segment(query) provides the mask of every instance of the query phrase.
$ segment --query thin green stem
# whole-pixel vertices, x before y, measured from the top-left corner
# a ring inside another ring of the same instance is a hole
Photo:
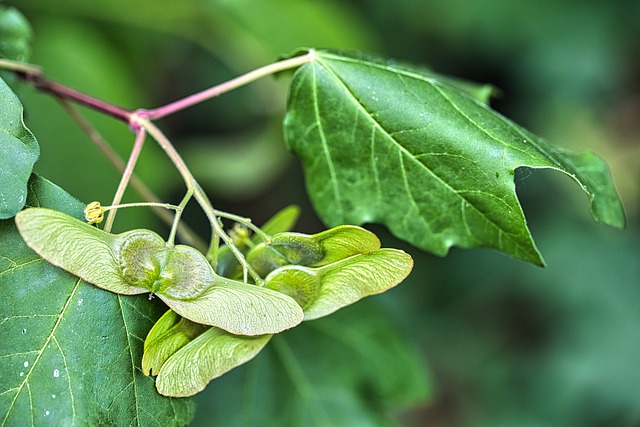
[[[42,75],[42,69],[35,65],[27,63],[5,59],[0,59],[0,68],[20,74],[33,76]]]
[[[75,122],[113,166],[118,172],[123,173],[126,166],[123,160],[115,151],[98,131],[77,111],[69,100],[62,98],[57,98],[60,104],[66,112]],[[133,187],[134,181],[137,179],[134,173],[131,179],[131,184]]]
[[[182,214],[187,204],[192,197],[194,192],[193,189],[188,187],[187,192],[183,199],[176,209],[174,220],[169,237],[167,241],[167,247],[173,247],[175,243],[175,237]]]
[[[133,202],[131,203],[126,203],[117,205],[101,206],[102,210],[106,212],[113,209],[119,209],[133,207],[156,207],[165,209],[170,210],[176,210],[180,209],[180,206],[167,203],[157,202]]]
[[[111,205],[118,205],[121,201],[129,182],[143,146],[146,135],[146,132],[144,128],[140,128],[136,130],[136,138],[128,161],[113,199]],[[117,211],[117,207],[116,209],[110,210],[105,223],[104,230],[110,233]]]
[[[209,248],[207,252],[206,256],[210,261],[212,266],[215,268],[217,264],[219,251],[220,237],[212,230],[212,234]]]
[[[193,196],[202,208],[209,221],[212,228],[212,232],[220,238],[230,249],[234,254],[242,266],[245,278],[249,273],[256,284],[263,285],[263,280],[251,265],[247,263],[243,255],[222,227],[211,203],[206,194],[195,179],[181,157],[166,136],[152,123],[147,118],[134,116],[132,119],[132,126],[145,129],[149,135],[153,137],[163,149],[174,164],[183,178],[188,189],[193,190]]]
[[[226,218],[236,222],[245,226],[251,230],[257,235],[265,242],[271,242],[272,236],[263,231],[263,230],[254,224],[250,218],[247,218],[214,209],[214,213],[219,217]]]
[[[270,64],[254,70],[228,81],[200,92],[158,108],[150,110],[138,110],[139,116],[154,120],[161,118],[190,107],[257,80],[263,77],[283,71],[298,67],[312,60],[315,56],[315,52],[311,50],[306,54]]]
[[[81,129],[98,148],[101,152],[118,172],[122,174],[126,168],[126,164],[105,139],[74,107],[68,100],[62,98],[58,98],[61,105]],[[129,185],[147,202],[151,203],[152,210],[163,222],[170,226],[173,225],[175,216],[167,211],[167,206],[173,206],[162,202],[160,198],[134,173],[131,176]],[[184,242],[194,247],[203,252],[208,249],[206,244],[185,222],[180,222],[177,231],[177,236]]]

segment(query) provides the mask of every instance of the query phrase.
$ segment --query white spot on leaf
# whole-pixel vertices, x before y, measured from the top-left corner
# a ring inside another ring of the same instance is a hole
[[[24,364],[23,364],[26,369],[29,365],[29,362],[28,361],[24,361]]]
[[[59,378],[60,373],[61,372],[57,369],[56,368],[53,372],[53,377],[57,378],[58,376]]]

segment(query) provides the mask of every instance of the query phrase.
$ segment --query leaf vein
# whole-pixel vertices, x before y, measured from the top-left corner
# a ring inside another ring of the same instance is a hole
[[[376,206],[379,207],[382,203],[382,193],[381,184],[375,152],[376,133],[376,129],[372,127],[371,137],[370,158],[372,169],[374,173],[374,177],[376,192]]]
[[[15,356],[22,356],[38,352],[38,350],[30,350],[32,351],[13,353],[6,354],[4,355],[0,355],[0,359]]]
[[[28,383],[26,384],[30,407],[33,408],[34,406],[33,401],[33,397],[31,391],[30,384]],[[35,425],[34,416],[34,412],[33,409],[30,413],[31,425],[33,426]]]
[[[404,165],[404,159],[405,153],[399,150],[399,156],[400,168],[404,185],[405,190],[414,210],[419,213],[418,218],[424,222],[426,228],[429,229],[429,224],[424,220],[424,216],[422,210],[416,200],[411,190],[410,186]],[[407,220],[412,218],[411,211],[407,210],[403,218],[403,221]]]
[[[0,277],[7,273],[13,272],[14,270],[25,267],[30,266],[31,264],[43,262],[43,258],[37,258],[32,260],[25,263],[19,264],[15,263],[15,265],[0,272]]]
[[[75,408],[75,400],[73,390],[71,383],[71,376],[70,371],[68,367],[66,356],[56,337],[53,335],[53,342],[57,347],[62,357],[64,368],[66,373],[68,389],[69,389],[71,407],[72,409],[72,419],[75,419],[76,415]]]
[[[313,102],[316,122],[318,125],[318,132],[322,143],[322,147],[326,160],[329,171],[331,184],[333,189],[333,193],[336,204],[340,206],[340,211],[343,212],[343,207],[338,185],[338,182],[330,151],[328,146],[325,132],[322,123],[319,108],[317,88],[318,86],[316,70],[314,67],[313,78],[314,83],[312,83],[314,103]]]

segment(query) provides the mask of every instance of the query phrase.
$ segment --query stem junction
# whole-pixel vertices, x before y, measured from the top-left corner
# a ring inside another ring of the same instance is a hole
[[[118,208],[132,206],[146,206],[163,207],[176,210],[167,244],[169,248],[173,246],[183,210],[193,196],[208,218],[212,231],[212,237],[207,256],[215,267],[220,240],[226,244],[241,264],[243,271],[244,281],[248,282],[248,274],[257,285],[263,285],[264,281],[246,259],[231,237],[224,231],[221,218],[225,218],[241,224],[255,232],[263,240],[270,241],[271,237],[252,223],[250,219],[216,210],[170,141],[152,121],[173,114],[269,75],[301,66],[315,58],[315,52],[310,49],[306,54],[293,57],[261,67],[228,81],[179,100],[151,110],[139,109],[135,111],[123,108],[47,79],[39,67],[14,61],[0,59],[0,68],[8,69],[38,90],[49,93],[61,100],[64,106],[71,101],[125,122],[136,135],[133,147],[112,202],[110,206],[101,208],[101,213],[92,212],[93,218],[108,210],[104,231],[110,231]],[[130,182],[147,134],[153,138],[165,152],[181,175],[187,188],[186,193],[179,205],[164,204],[153,201],[121,205],[121,201],[125,191]],[[87,125],[80,121],[83,128]]]

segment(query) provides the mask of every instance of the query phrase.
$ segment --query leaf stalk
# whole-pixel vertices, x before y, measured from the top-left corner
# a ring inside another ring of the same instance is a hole
[[[153,120],[162,118],[200,103],[245,85],[266,76],[290,69],[298,67],[312,60],[315,54],[312,49],[307,54],[290,58],[264,66],[249,72],[223,83],[176,101],[161,107],[150,110],[138,110],[137,115]]]

